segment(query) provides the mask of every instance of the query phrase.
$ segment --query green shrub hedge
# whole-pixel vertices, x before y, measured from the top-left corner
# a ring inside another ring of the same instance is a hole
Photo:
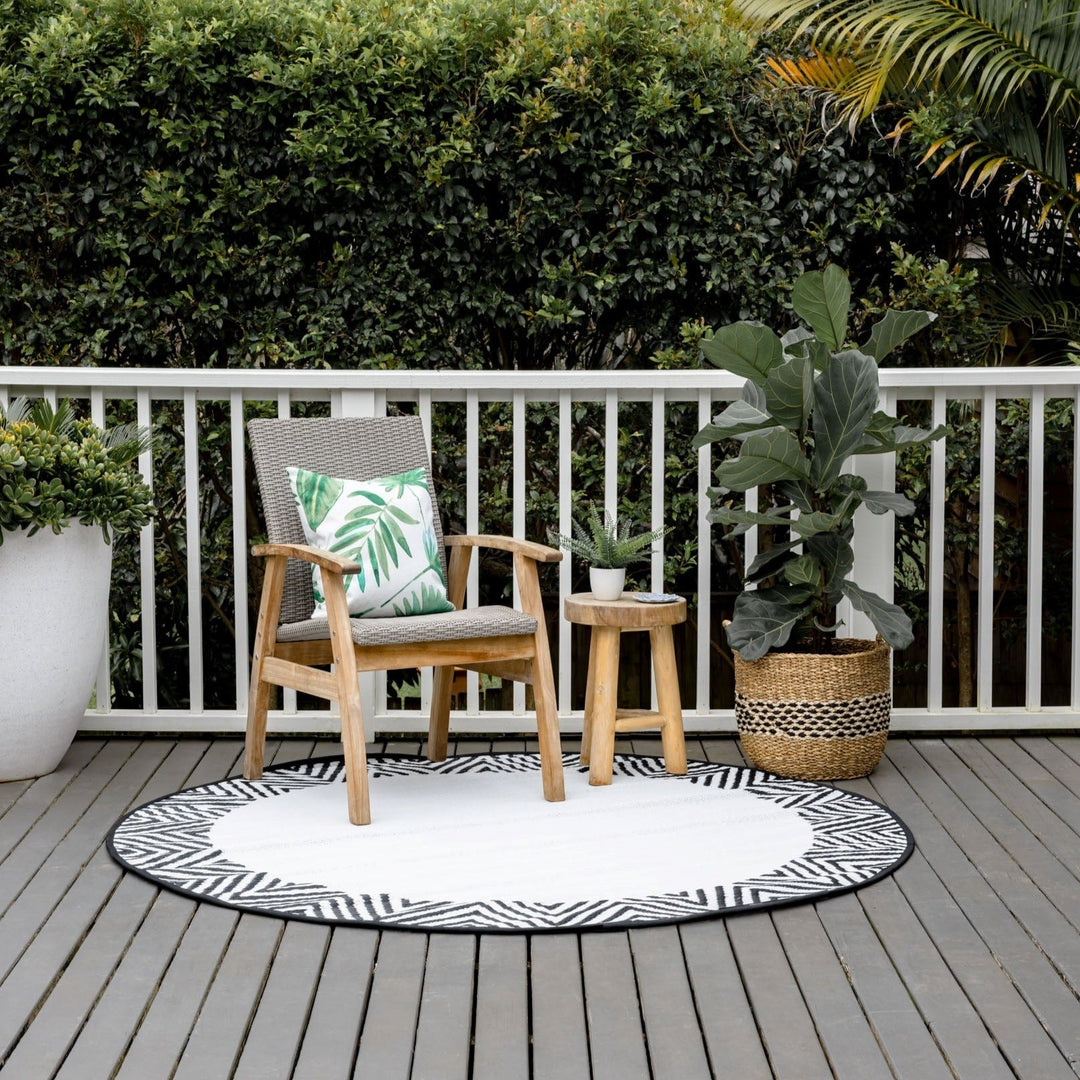
[[[880,254],[914,214],[900,166],[883,148],[852,147],[843,133],[826,135],[802,98],[757,90],[756,59],[711,0],[186,0],[0,0],[0,359],[9,363],[546,367],[634,363],[679,346],[679,326],[699,316],[717,324],[748,315],[772,320],[797,270],[830,256],[842,260],[856,280],[888,268]]]

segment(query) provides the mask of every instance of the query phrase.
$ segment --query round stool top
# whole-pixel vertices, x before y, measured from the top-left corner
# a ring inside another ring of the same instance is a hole
[[[668,603],[645,603],[633,599],[634,593],[624,592],[619,599],[610,601],[598,600],[590,593],[579,593],[566,596],[564,603],[564,614],[568,621],[584,625],[616,627],[623,629],[646,629],[657,626],[678,624],[686,620],[686,601],[684,597]]]

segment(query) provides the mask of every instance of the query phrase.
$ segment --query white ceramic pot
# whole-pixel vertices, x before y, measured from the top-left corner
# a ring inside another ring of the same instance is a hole
[[[617,600],[621,595],[625,584],[626,568],[615,569],[590,567],[590,588],[593,595],[597,600],[608,601]]]
[[[59,535],[43,529],[30,537],[24,532],[6,532],[0,551],[0,655],[3,659],[3,675],[0,679],[0,781],[29,778],[52,772],[63,758],[83,718],[100,665],[106,640],[112,547],[105,543],[100,527],[70,523]]]

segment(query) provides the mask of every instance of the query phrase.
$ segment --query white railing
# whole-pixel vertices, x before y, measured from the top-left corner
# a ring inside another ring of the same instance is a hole
[[[444,408],[465,409],[465,530],[478,532],[486,493],[480,459],[482,406],[499,401],[510,409],[512,523],[517,536],[525,530],[527,460],[530,456],[528,408],[544,401],[557,427],[558,530],[569,532],[576,411],[584,403],[601,414],[603,497],[608,506],[618,505],[620,488],[620,414],[632,403],[648,417],[639,434],[649,442],[652,526],[665,520],[665,462],[671,454],[696,463],[697,515],[696,611],[685,641],[691,674],[683,684],[684,714],[688,731],[733,731],[732,709],[715,704],[710,667],[716,632],[711,599],[715,543],[721,530],[708,522],[712,448],[691,451],[686,433],[669,431],[668,406],[687,402],[700,427],[740,390],[740,381],[715,370],[522,373],[385,371],[250,371],[0,367],[0,404],[20,394],[83,399],[99,424],[118,401],[127,404],[140,424],[149,425],[163,402],[172,402],[182,418],[184,531],[186,557],[188,688],[185,707],[164,707],[159,703],[154,524],[143,530],[139,545],[141,708],[115,708],[110,699],[108,658],[103,665],[95,706],[86,713],[86,731],[242,731],[247,698],[249,621],[244,439],[245,405],[261,400],[282,416],[306,402],[326,402],[332,415],[377,415],[400,404],[419,412],[431,440],[433,414]],[[882,407],[891,412],[921,400],[931,422],[944,423],[954,402],[965,402],[980,425],[976,539],[973,566],[977,567],[975,706],[959,708],[946,704],[950,659],[946,654],[946,571],[947,441],[934,443],[927,480],[931,504],[925,561],[926,597],[925,706],[896,708],[893,727],[901,731],[1080,728],[1080,469],[1073,467],[1080,456],[1080,368],[990,368],[986,369],[890,369],[882,371]],[[233,581],[235,700],[223,709],[206,707],[199,498],[199,408],[208,401],[227,411],[230,443],[226,489],[232,502],[231,570]],[[1011,704],[995,703],[994,556],[998,424],[981,422],[1014,400],[1030,405],[1026,474],[1008,478],[1026,489],[1027,552],[1022,691]],[[856,525],[856,580],[887,596],[893,595],[895,536],[892,519],[867,516]],[[1069,594],[1065,645],[1067,690],[1044,702],[1044,587]],[[415,708],[390,708],[385,675],[369,678],[364,687],[368,731],[417,731],[424,728],[431,676],[425,672]],[[461,732],[528,731],[523,688],[516,686],[513,709],[483,710],[477,677],[470,674],[463,709],[453,712],[453,727]],[[1055,464],[1056,475],[1066,477],[1067,505],[1050,504],[1046,496],[1045,409],[1062,398],[1073,408],[1067,467]],[[581,708],[574,709],[573,673],[588,657],[576,654],[569,624],[560,618],[552,644],[558,660],[560,709],[565,731],[580,730]],[[286,693],[282,707],[271,714],[271,729],[280,732],[332,732],[335,720],[326,710],[298,708],[294,694]],[[1069,529],[1066,579],[1044,584],[1045,551],[1048,518]],[[874,488],[891,485],[895,465],[883,455],[855,462]],[[565,559],[557,570],[560,598],[572,590],[573,566]],[[651,562],[652,588],[663,589],[664,552],[658,548]],[[849,611],[845,618],[853,633],[864,636],[867,627]],[[146,453],[140,465],[152,484],[154,463]],[[748,559],[757,550],[754,530],[745,538]],[[476,568],[469,592],[477,595]]]

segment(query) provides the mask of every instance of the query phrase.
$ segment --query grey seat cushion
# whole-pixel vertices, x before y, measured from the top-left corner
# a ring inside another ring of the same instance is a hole
[[[504,606],[487,606],[436,614],[381,618],[351,619],[353,643],[361,646],[399,644],[467,639],[510,635],[535,634],[537,620],[531,615]],[[329,637],[328,621],[323,618],[281,624],[278,628],[278,641],[285,642],[319,640]]]

